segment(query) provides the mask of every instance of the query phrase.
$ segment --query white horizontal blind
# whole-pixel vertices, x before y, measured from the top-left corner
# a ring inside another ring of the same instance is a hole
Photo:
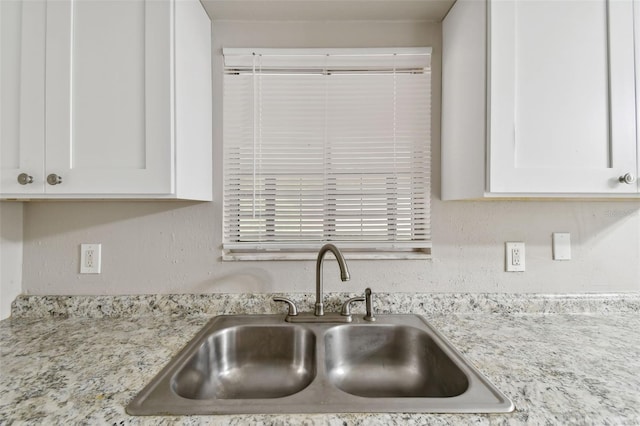
[[[317,250],[324,242],[335,242],[341,249],[427,251],[430,247],[430,66],[430,49],[417,49],[418,55],[386,53],[377,50],[369,56],[364,48],[356,55],[342,54],[306,56],[287,55],[286,61],[273,60],[278,54],[225,54],[224,105],[224,249],[230,251],[288,250]]]

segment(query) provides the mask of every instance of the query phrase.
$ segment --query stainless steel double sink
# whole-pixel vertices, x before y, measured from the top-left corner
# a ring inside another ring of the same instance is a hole
[[[127,413],[135,415],[264,413],[407,412],[460,413],[509,412],[514,409],[513,404],[471,365],[420,315],[378,315],[375,324],[356,318],[349,324],[314,323],[304,324],[285,323],[283,315],[232,315],[214,317],[127,406]]]

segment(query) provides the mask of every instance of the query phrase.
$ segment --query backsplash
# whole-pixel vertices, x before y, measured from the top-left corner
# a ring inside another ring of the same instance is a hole
[[[176,316],[238,314],[265,314],[286,313],[285,306],[271,301],[274,296],[283,294],[272,294],[137,295],[131,296],[20,296],[14,302],[12,308],[12,318],[83,317],[97,318],[154,315],[171,315]],[[577,313],[584,314],[601,313],[640,312],[640,294],[587,294],[583,295],[507,294],[435,294],[381,293],[374,295],[374,313],[379,314],[392,314],[412,313],[426,315],[441,315],[483,313],[508,314],[550,314]],[[339,311],[342,302],[357,295],[353,293],[331,293],[326,296],[325,312]],[[296,303],[300,311],[311,311],[314,295],[301,293],[285,295]],[[354,304],[353,312],[359,314],[365,313],[362,304]]]

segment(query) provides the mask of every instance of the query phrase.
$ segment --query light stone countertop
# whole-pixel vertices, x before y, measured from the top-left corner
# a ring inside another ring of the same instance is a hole
[[[238,415],[163,417],[133,417],[124,413],[125,406],[212,316],[196,307],[212,303],[221,315],[243,308],[246,313],[269,313],[270,309],[256,303],[242,302],[242,295],[101,297],[97,298],[21,297],[14,304],[13,317],[0,323],[0,424],[106,424],[110,425],[211,424],[403,425],[422,424],[446,425],[453,424],[587,424],[640,425],[640,315],[638,294],[598,296],[484,295],[381,295],[377,304],[381,311],[387,310],[382,303],[390,303],[395,313],[413,312],[424,315],[460,352],[514,402],[517,411],[509,414],[418,414]]]

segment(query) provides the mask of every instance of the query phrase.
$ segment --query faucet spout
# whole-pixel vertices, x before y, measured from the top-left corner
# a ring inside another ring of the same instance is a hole
[[[346,281],[350,280],[350,276],[346,261],[339,249],[334,244],[325,244],[319,251],[316,264],[316,289],[315,316],[324,316],[323,293],[323,271],[322,267],[325,254],[330,251],[336,256],[340,270],[341,280]]]

